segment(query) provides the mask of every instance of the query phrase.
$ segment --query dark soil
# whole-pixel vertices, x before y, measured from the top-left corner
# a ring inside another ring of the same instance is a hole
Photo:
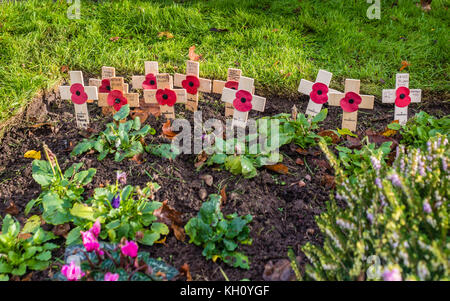
[[[311,155],[303,156],[295,152],[294,146],[285,146],[280,150],[284,155],[284,163],[289,169],[289,175],[280,175],[267,170],[260,170],[258,176],[252,179],[232,176],[230,173],[208,166],[197,172],[194,166],[196,155],[182,155],[173,162],[144,153],[145,162],[140,164],[129,159],[117,164],[109,157],[99,163],[94,153],[74,158],[69,157],[70,149],[84,138],[75,126],[72,104],[60,100],[58,93],[48,92],[32,103],[23,115],[22,122],[7,131],[0,145],[0,215],[4,217],[11,202],[20,210],[15,216],[23,223],[26,219],[23,213],[26,203],[40,194],[40,187],[31,177],[31,159],[24,158],[23,154],[29,150],[42,150],[42,142],[46,143],[57,156],[63,170],[75,162],[85,162],[85,168],[97,168],[97,174],[92,183],[87,186],[86,194],[90,195],[94,188],[115,181],[116,170],[127,171],[129,185],[142,185],[151,180],[147,173],[163,187],[155,196],[158,201],[168,200],[169,204],[182,213],[184,222],[196,215],[202,203],[200,190],[205,189],[209,194],[218,193],[225,185],[228,200],[223,206],[224,213],[252,214],[254,219],[251,224],[253,245],[240,248],[251,260],[251,270],[234,269],[224,264],[207,261],[202,255],[202,249],[192,244],[178,241],[173,234],[169,234],[165,243],[143,248],[154,257],[160,257],[177,268],[185,263],[189,265],[194,280],[225,280],[219,268],[221,267],[230,280],[262,280],[265,264],[287,258],[288,249],[293,248],[302,268],[306,262],[300,248],[307,242],[321,244],[321,234],[313,218],[323,211],[331,191],[326,176],[333,174],[319,150],[310,150]],[[367,129],[382,130],[393,120],[393,105],[382,105],[377,100],[374,111],[363,110],[359,115],[358,132],[363,135]],[[294,103],[300,112],[305,112],[308,97],[289,98],[268,96],[265,113],[251,113],[250,117],[271,116],[280,113],[289,113]],[[449,106],[436,96],[424,94],[424,103],[410,105],[410,115],[422,110],[437,116],[449,115]],[[224,106],[218,95],[204,95],[199,107],[203,112],[203,119],[216,118],[223,120]],[[103,130],[104,124],[111,121],[111,117],[104,117],[96,104],[88,104],[93,130]],[[321,129],[334,129],[341,126],[342,112],[340,108],[330,107],[328,116]],[[160,136],[164,120],[151,116],[145,122],[157,130],[156,136]],[[192,121],[192,113],[185,111],[183,106],[176,106],[176,112],[182,117]],[[32,280],[49,280],[49,270],[33,274]],[[214,178],[212,187],[206,185],[200,177],[207,174]],[[305,159],[307,164],[298,166],[295,162],[297,158]],[[54,252],[55,257],[62,257],[63,249]],[[53,125],[31,126],[41,122],[49,122]],[[51,230],[51,226],[45,224],[46,229]],[[302,180],[306,185],[297,185]],[[156,138],[160,143],[164,138]],[[30,214],[41,214],[36,211]]]

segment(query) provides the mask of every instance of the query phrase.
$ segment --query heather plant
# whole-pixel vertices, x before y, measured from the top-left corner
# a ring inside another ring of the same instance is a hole
[[[450,116],[446,116],[440,119],[430,115],[423,111],[421,111],[412,118],[408,120],[407,124],[402,126],[397,123],[388,124],[388,128],[400,131],[402,138],[400,142],[407,145],[413,145],[417,147],[425,148],[427,142],[429,138],[434,137],[438,134],[448,136],[450,133]]]
[[[57,158],[49,148],[44,144],[44,150],[47,160],[34,160],[32,164],[32,177],[41,187],[42,191],[38,197],[32,200],[26,205],[25,214],[28,214],[36,204],[43,211],[42,216],[46,222],[55,225],[66,223],[74,219],[70,212],[75,206],[83,201],[84,186],[91,182],[96,173],[96,169],[91,168],[87,170],[79,171],[83,163],[74,164],[63,173],[60,167]]]
[[[93,149],[99,153],[98,158],[99,161],[105,159],[108,154],[114,155],[114,159],[116,162],[120,162],[126,158],[131,158],[144,152],[144,143],[143,139],[149,134],[155,134],[156,131],[148,125],[141,127],[140,117],[135,117],[134,120],[129,120],[124,122],[120,122],[128,117],[130,110],[129,105],[125,105],[113,116],[114,122],[107,124],[105,130],[94,136],[89,139],[85,139],[75,147],[71,153],[72,156],[80,155],[92,149]]]
[[[197,216],[189,220],[185,227],[186,232],[190,238],[189,242],[204,248],[202,253],[207,259],[211,259],[215,262],[219,258],[229,265],[246,269],[249,269],[249,261],[246,255],[237,251],[239,244],[245,244],[249,245],[253,242],[249,236],[250,230],[247,225],[253,220],[251,215],[239,217],[236,213],[224,216],[221,210],[221,195],[211,194],[207,202],[204,202]]]
[[[2,227],[0,235],[0,281],[9,279],[8,275],[21,276],[25,274],[28,270],[44,270],[49,266],[52,255],[51,251],[59,246],[58,245],[48,242],[56,237],[53,233],[44,231],[40,226],[41,221],[39,216],[31,216],[21,230],[19,221],[14,220],[8,213],[2,221]]]
[[[77,281],[81,280],[102,281],[153,281],[170,280],[178,274],[177,270],[160,260],[150,258],[148,253],[138,251],[139,247],[134,241],[129,241],[125,238],[121,239],[120,243],[116,244],[105,243],[98,240],[101,230],[100,222],[96,222],[90,229],[81,233],[83,240],[83,244],[70,246],[65,249],[65,265],[63,265],[60,272],[55,275],[55,279],[65,281]]]
[[[302,248],[311,263],[305,270],[307,278],[321,280],[449,280],[449,259],[450,252],[448,236],[449,176],[448,168],[450,149],[447,138],[438,134],[427,142],[426,150],[399,147],[396,159],[391,168],[382,164],[380,154],[371,156],[370,165],[363,161],[362,166],[366,172],[359,175],[357,182],[352,183],[333,154],[322,141],[320,145],[336,172],[336,194],[327,205],[327,211],[316,219],[324,237],[323,248],[309,243]]]
[[[74,223],[77,226],[69,232],[66,243],[68,245],[76,243],[80,237],[80,230],[87,229],[96,221],[104,226],[99,236],[103,240],[107,239],[112,242],[118,242],[123,236],[127,239],[136,240],[141,243],[147,245],[152,245],[161,238],[162,235],[167,235],[169,231],[168,227],[164,223],[156,222],[157,218],[153,213],[157,209],[161,207],[163,203],[153,201],[155,192],[159,190],[160,186],[155,183],[147,183],[146,187],[142,188],[129,185],[124,186],[125,181],[123,173],[118,173],[115,185],[111,185],[101,188],[96,188],[92,197],[87,201],[87,205],[80,204],[76,211],[71,212],[75,216]]]

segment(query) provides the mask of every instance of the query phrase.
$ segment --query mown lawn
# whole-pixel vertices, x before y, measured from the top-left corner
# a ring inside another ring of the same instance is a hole
[[[369,5],[365,0],[301,0],[270,1],[266,0],[180,1],[81,1],[81,19],[76,20],[67,18],[68,5],[65,1],[37,0],[0,4],[0,122],[15,114],[37,91],[53,86],[63,78],[62,66],[98,75],[102,65],[115,66],[120,75],[144,74],[144,60],[159,60],[161,72],[184,71],[189,47],[196,44],[198,54],[202,54],[201,77],[225,79],[227,67],[240,67],[246,76],[254,77],[258,88],[262,88],[267,92],[287,94],[295,93],[301,78],[313,79],[320,67],[336,74],[331,86],[341,90],[344,78],[360,78],[363,82],[361,91],[381,96],[381,89],[394,87],[395,75],[405,59],[411,65],[405,70],[411,74],[411,87],[437,92],[448,91],[449,56],[448,51],[449,35],[448,2],[444,0],[433,0],[431,12],[425,13],[414,4],[419,0],[382,1],[381,20],[371,20],[365,15]],[[174,38],[158,37],[158,32],[170,32]],[[223,32],[211,31],[213,28],[228,30]],[[110,39],[120,37],[115,41]]]

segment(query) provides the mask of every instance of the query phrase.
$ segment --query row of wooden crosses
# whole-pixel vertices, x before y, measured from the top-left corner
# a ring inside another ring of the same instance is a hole
[[[195,112],[198,108],[199,92],[214,93],[221,94],[225,105],[225,117],[233,117],[233,125],[239,127],[246,127],[249,111],[254,110],[263,112],[265,108],[266,98],[255,95],[254,79],[242,76],[241,70],[229,68],[226,81],[204,79],[199,77],[199,62],[188,60],[186,68],[186,74],[175,73],[173,77],[167,73],[159,73],[158,62],[152,61],[145,62],[145,76],[132,76],[132,87],[136,90],[143,90],[143,98],[145,103],[158,105],[162,115],[168,119],[175,119],[174,104],[185,104],[186,109]],[[111,114],[119,110],[123,105],[127,104],[131,107],[140,107],[139,93],[130,93],[128,84],[124,82],[124,78],[115,76],[115,67],[102,67],[102,79],[89,79],[89,85],[85,87],[82,71],[70,71],[70,86],[59,86],[61,99],[70,100],[74,103],[76,120],[78,128],[87,128],[89,124],[89,116],[87,106],[88,100],[97,100],[104,114]],[[302,79],[299,86],[298,91],[310,97],[306,112],[310,116],[316,116],[321,110],[323,104],[327,103],[332,106],[339,106],[343,109],[342,127],[352,131],[356,130],[357,118],[359,109],[373,109],[374,103],[374,96],[360,94],[360,80],[346,79],[344,92],[339,91],[329,88],[333,73],[320,69],[314,82]],[[397,74],[395,89],[383,90],[382,97],[383,103],[395,103],[395,119],[401,124],[405,124],[408,118],[408,104],[421,101],[421,89],[409,89],[409,73]]]

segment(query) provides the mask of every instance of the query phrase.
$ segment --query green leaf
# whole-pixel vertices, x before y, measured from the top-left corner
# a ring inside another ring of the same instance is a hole
[[[10,227],[14,225],[15,223],[14,219],[10,216],[12,215],[7,214],[3,220],[2,225],[2,233],[6,234],[7,233],[9,232]]]
[[[162,235],[166,235],[169,234],[169,230],[166,224],[162,223],[153,223],[151,227],[151,230],[154,232],[158,233]]]
[[[7,274],[11,273],[12,269],[12,267],[8,264],[4,262],[1,262],[0,260],[0,274]]]
[[[142,239],[140,242],[140,243],[151,246],[153,245],[155,241],[156,241],[160,238],[160,234],[158,233],[153,232],[149,231],[145,231]]]
[[[35,257],[38,260],[44,261],[48,261],[52,256],[51,252],[50,251],[46,251],[39,254],[39,255]]]
[[[357,138],[358,136],[348,129],[344,128],[342,129],[337,129],[337,132],[341,135],[347,135]]]
[[[387,125],[388,128],[393,130],[397,131],[401,129],[402,129],[402,125],[401,125],[398,123],[391,123]]]
[[[71,210],[70,208],[70,214],[77,217],[86,219],[95,222],[94,211],[94,209],[93,208],[83,204],[77,203],[76,202]]]
[[[36,199],[34,199],[28,202],[26,206],[24,211],[25,215],[28,215],[29,214],[31,210],[34,206],[39,200],[37,197]]]
[[[27,265],[25,263],[21,263],[23,264],[20,264],[18,268],[12,269],[11,274],[14,275],[21,276],[25,274]]]
[[[168,159],[173,160],[180,154],[180,152],[176,147],[172,147],[172,144],[150,144],[146,146],[146,151],[154,155],[159,157]]]
[[[113,117],[114,120],[119,121],[124,119],[127,118],[130,112],[130,108],[129,104],[122,106],[121,108]]]
[[[94,147],[95,142],[88,140],[85,139],[74,148],[71,153],[71,156],[77,156],[82,154],[86,152]]]
[[[321,111],[321,112],[315,116],[312,120],[312,123],[316,123],[321,122],[327,117],[328,110],[326,108],[322,110]]]
[[[34,233],[35,230],[40,227],[41,222],[41,218],[39,216],[35,215],[34,215],[29,218],[28,219],[22,230],[22,233]]]
[[[81,228],[79,227],[74,227],[68,234],[66,240],[66,244],[67,246],[71,245],[76,242],[81,236],[81,232],[80,234]]]
[[[111,229],[115,229],[119,227],[121,223],[121,221],[119,220],[115,220],[109,223],[105,226],[107,230],[108,228],[108,230]]]

